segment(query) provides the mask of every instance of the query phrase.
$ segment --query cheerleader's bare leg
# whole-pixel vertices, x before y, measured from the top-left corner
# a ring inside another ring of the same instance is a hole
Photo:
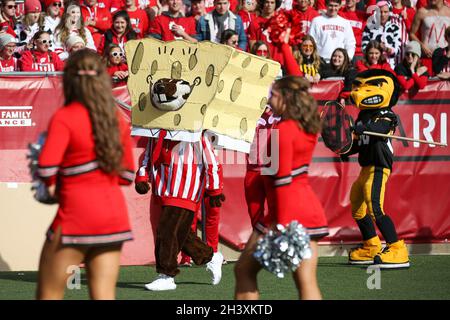
[[[113,245],[102,247],[91,247],[86,257],[86,267],[90,298],[96,300],[111,300],[115,299],[116,284],[119,275],[120,259],[122,244]]]
[[[72,274],[71,267],[74,266],[78,266],[84,259],[86,248],[78,247],[62,246],[61,241],[61,230],[57,229],[51,240],[46,238],[41,254],[39,268],[38,282],[36,296],[40,300],[58,300],[64,298],[64,292],[67,286],[67,281]]]
[[[258,239],[262,234],[254,230],[248,241],[244,250],[235,266],[234,270],[236,287],[235,288],[235,300],[255,300],[259,299],[259,292],[257,284],[257,274],[262,268],[260,263],[252,256],[256,249]]]
[[[312,256],[310,259],[306,259],[302,261],[298,269],[293,273],[293,277],[297,287],[299,294],[299,298],[303,300],[320,300],[322,299],[320,291],[317,280],[317,274],[318,252],[318,246],[317,241],[311,240],[310,244],[312,252]]]

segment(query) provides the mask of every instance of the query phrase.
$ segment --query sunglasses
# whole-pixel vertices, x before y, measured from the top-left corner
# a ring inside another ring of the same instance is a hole
[[[263,49],[259,49],[257,50],[256,51],[256,55],[260,56],[264,56],[267,55],[268,51],[268,50]]]
[[[408,52],[404,55],[409,56],[413,56],[416,55],[412,52]]]
[[[18,6],[16,5],[6,5],[8,6],[4,6],[8,9],[14,9],[12,8],[17,9]]]
[[[125,55],[121,52],[112,52],[111,55],[113,57],[122,57]]]
[[[302,48],[309,49],[307,48],[312,49],[315,47],[311,44],[304,44],[303,43]]]
[[[43,44],[47,44],[51,45],[52,44],[52,40],[41,39],[37,39],[37,41]]]
[[[53,6],[58,7],[62,7],[62,3],[60,2],[55,2],[54,1]]]

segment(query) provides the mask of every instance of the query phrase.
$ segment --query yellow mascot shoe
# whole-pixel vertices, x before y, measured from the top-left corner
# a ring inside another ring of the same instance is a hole
[[[381,268],[406,268],[410,266],[409,259],[408,251],[406,246],[403,240],[398,241],[387,245],[383,251],[374,257],[374,264],[378,265]]]
[[[353,248],[349,253],[349,263],[352,264],[362,265],[367,264],[373,264],[374,258],[377,254],[381,252],[382,248],[381,242],[378,236],[376,236],[368,240],[364,241],[362,247]]]

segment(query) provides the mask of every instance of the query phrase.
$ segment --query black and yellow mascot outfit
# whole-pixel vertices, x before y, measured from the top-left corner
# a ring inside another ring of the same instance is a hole
[[[378,69],[371,69],[358,74],[353,83],[351,98],[355,105],[360,111],[353,127],[354,139],[352,148],[348,154],[358,153],[358,161],[361,167],[360,173],[357,179],[352,185],[350,197],[352,214],[361,232],[363,239],[363,246],[350,250],[349,257],[349,264],[376,264],[383,268],[400,268],[409,267],[408,251],[403,240],[399,240],[393,221],[383,210],[385,191],[385,187],[392,169],[393,159],[393,148],[390,139],[364,134],[365,131],[387,134],[392,134],[398,124],[397,115],[390,109],[396,104],[399,97],[400,87],[395,75],[387,71]],[[376,232],[375,223],[387,244],[384,250]]]

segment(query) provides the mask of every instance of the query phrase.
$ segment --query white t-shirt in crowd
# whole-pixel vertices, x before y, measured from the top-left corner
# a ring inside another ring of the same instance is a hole
[[[319,55],[327,62],[329,62],[333,51],[337,48],[343,48],[347,50],[350,60],[353,58],[355,52],[356,42],[350,22],[340,16],[332,17],[326,15],[322,15],[313,19],[310,27],[309,34],[315,39]]]

